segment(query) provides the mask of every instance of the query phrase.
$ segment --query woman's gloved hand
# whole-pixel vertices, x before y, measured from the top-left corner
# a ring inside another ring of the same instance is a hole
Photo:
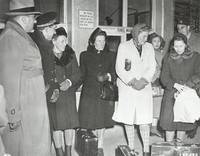
[[[103,82],[109,80],[109,74],[107,73],[98,73],[97,76],[97,81],[99,82]]]

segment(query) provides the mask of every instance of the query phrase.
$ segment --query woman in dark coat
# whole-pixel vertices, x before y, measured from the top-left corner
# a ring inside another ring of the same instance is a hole
[[[100,97],[101,86],[104,80],[114,80],[115,74],[114,65],[115,67],[114,53],[108,51],[106,43],[106,33],[99,28],[97,28],[91,35],[89,39],[87,51],[82,52],[80,56],[80,67],[82,76],[82,80],[83,84],[80,100],[79,111],[80,123],[80,127],[86,129],[97,130],[98,144],[98,151],[99,155],[103,155],[103,136],[105,128],[112,127],[114,123],[112,119],[111,120],[114,109],[114,102],[103,100]]]
[[[160,125],[166,132],[166,141],[173,141],[175,134],[176,130],[177,132],[177,138],[183,140],[185,136],[185,131],[191,130],[195,128],[194,124],[178,122],[173,122],[174,119],[173,108],[175,100],[174,95],[176,93],[181,89],[184,89],[184,85],[185,85],[191,88],[197,89],[198,84],[200,81],[200,55],[196,52],[191,51],[187,43],[187,38],[182,34],[177,33],[174,37],[173,36],[171,47],[169,53],[164,59],[163,68],[161,74],[161,81],[165,88],[164,95],[161,108],[160,121]]]
[[[61,147],[62,143],[60,137],[62,136],[60,131],[64,131],[65,141],[65,150],[66,156],[71,156],[71,150],[73,138],[74,128],[75,128],[79,127],[79,123],[78,114],[76,106],[76,98],[75,94],[77,87],[77,85],[80,80],[80,72],[75,54],[75,53],[72,48],[67,45],[67,34],[64,28],[60,27],[60,28],[56,29],[56,35],[53,36],[53,40],[52,41],[54,45],[53,51],[55,56],[55,68],[56,78],[58,82],[60,85],[60,92],[59,97],[55,105],[55,116],[53,117],[55,122],[53,125],[54,125],[54,130],[53,135],[55,143],[57,155],[62,155],[62,149]]]

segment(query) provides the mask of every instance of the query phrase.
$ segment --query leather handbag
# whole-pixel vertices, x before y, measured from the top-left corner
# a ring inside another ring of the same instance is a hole
[[[106,81],[102,83],[100,97],[101,99],[109,101],[118,101],[118,88],[115,83],[114,83],[110,81]]]

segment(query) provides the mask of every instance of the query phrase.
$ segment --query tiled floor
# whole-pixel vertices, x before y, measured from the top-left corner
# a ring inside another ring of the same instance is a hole
[[[115,156],[115,148],[118,146],[116,145],[127,144],[125,138],[124,131],[122,126],[117,125],[113,128],[109,129],[106,130],[104,142],[104,156]],[[135,150],[139,152],[139,156],[142,156],[142,148],[140,140],[139,141],[138,135],[135,135]],[[197,134],[195,138],[193,139],[186,139],[185,142],[190,143],[200,143],[200,127],[197,132]],[[150,138],[150,144],[154,143],[155,142],[160,142],[164,139],[154,136]],[[78,156],[78,155],[73,149],[73,156]],[[136,133],[138,132],[136,131],[135,131]]]

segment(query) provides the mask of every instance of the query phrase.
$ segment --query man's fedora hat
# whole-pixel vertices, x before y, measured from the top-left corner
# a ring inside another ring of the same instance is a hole
[[[56,22],[56,16],[57,16],[56,12],[47,12],[41,15],[36,18],[37,22],[37,28],[41,28],[48,27],[55,24]]]
[[[4,14],[10,16],[25,15],[40,14],[41,14],[40,12],[36,11],[35,12],[34,0],[10,0],[9,7],[9,12],[8,12]]]

